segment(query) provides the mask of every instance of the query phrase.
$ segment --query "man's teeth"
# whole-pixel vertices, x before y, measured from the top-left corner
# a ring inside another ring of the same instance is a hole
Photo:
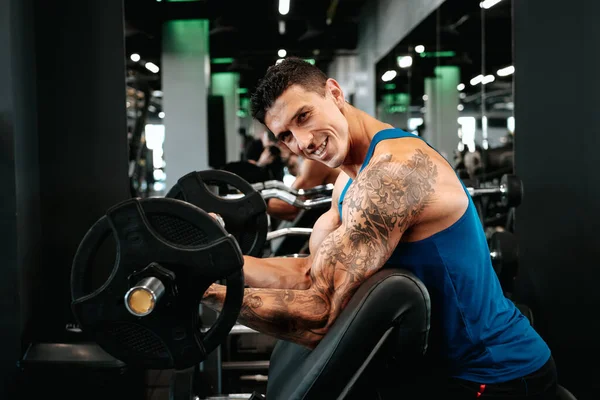
[[[327,138],[323,143],[314,153],[317,156],[321,156],[326,147],[328,140]]]

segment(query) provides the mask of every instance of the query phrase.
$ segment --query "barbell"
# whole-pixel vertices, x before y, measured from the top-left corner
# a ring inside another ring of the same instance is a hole
[[[222,218],[226,230],[235,237],[239,244],[243,254],[258,257],[262,256],[266,241],[283,236],[305,234],[295,230],[284,229],[279,231],[269,232],[266,199],[277,198],[302,209],[310,209],[318,207],[328,207],[331,203],[331,197],[319,197],[303,200],[299,198],[302,192],[290,188],[277,181],[269,181],[262,185],[252,185],[234,173],[220,170],[193,171],[180,178],[166,195],[167,198],[173,198],[185,201],[208,212],[217,214]],[[319,196],[331,190],[331,186],[323,185],[307,191],[313,196]],[[265,189],[259,191],[260,186]]]
[[[321,185],[305,190],[301,189],[297,190],[290,187],[279,181],[272,180],[262,183],[256,183],[252,185],[254,189],[261,192],[264,199],[276,198],[302,209],[309,209],[322,206],[330,206],[331,202],[331,196],[334,186],[333,184]],[[467,187],[467,190],[472,197],[499,196],[506,207],[517,207],[521,202],[523,194],[523,188],[522,181],[515,175],[509,175],[507,174],[502,176],[499,186],[481,187]],[[313,196],[319,196],[315,198],[305,199]]]
[[[319,185],[312,188],[306,189],[294,189],[290,187],[283,182],[275,180],[271,180],[269,181],[256,183],[252,184],[253,188],[258,191],[273,189],[278,189],[289,193],[295,196],[302,196],[306,197],[318,195],[331,195],[335,186],[332,184]]]

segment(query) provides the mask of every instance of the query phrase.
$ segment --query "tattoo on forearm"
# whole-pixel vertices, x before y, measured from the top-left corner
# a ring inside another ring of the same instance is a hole
[[[276,337],[280,339],[289,340],[309,346],[317,342],[322,338],[323,334],[317,331],[326,323],[328,316],[328,308],[319,296],[315,296],[311,290],[263,289],[246,288],[238,321],[244,325],[259,331]],[[203,303],[213,309],[221,311],[227,289],[220,285],[212,285],[206,292],[203,299]]]
[[[397,244],[390,240],[392,231],[397,230],[404,232],[421,214],[428,203],[432,200],[435,193],[434,187],[438,173],[436,167],[427,154],[417,149],[412,158],[404,162],[397,161],[389,154],[374,159],[347,191],[343,207],[344,218],[343,229],[332,232],[324,241],[317,252],[310,274],[312,285],[308,290],[278,289],[246,289],[239,321],[243,324],[262,332],[284,339],[311,346],[319,342],[361,283],[383,265]],[[206,293],[203,302],[217,310],[223,304],[226,288],[213,285]]]

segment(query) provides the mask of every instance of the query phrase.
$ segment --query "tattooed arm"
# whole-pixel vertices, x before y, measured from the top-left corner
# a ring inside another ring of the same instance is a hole
[[[396,158],[386,153],[373,159],[347,191],[343,207],[344,223],[326,237],[316,253],[309,273],[310,285],[306,290],[278,289],[246,289],[239,322],[266,334],[298,343],[313,348],[321,340],[359,286],[384,265],[398,243],[402,235],[419,217],[427,205],[433,199],[437,169],[426,153],[416,149],[411,155]],[[220,311],[225,295],[225,287],[214,285],[206,292],[203,303]]]

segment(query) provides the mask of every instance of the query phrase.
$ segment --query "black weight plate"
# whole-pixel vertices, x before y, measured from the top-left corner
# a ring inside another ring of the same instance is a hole
[[[151,198],[127,200],[111,208],[88,232],[81,243],[74,258],[71,276],[72,309],[78,322],[84,331],[93,335],[95,340],[105,351],[128,364],[152,369],[185,368],[198,364],[225,339],[238,318],[243,297],[244,283],[242,270],[243,258],[237,242],[208,214],[192,205],[175,199]],[[149,315],[142,317],[131,315],[124,305],[124,297],[128,290],[142,279],[151,276],[157,277],[165,285],[165,292]],[[201,297],[210,285],[220,279],[227,280],[227,293],[224,307],[217,321],[205,334],[201,333],[198,312]],[[86,288],[86,278],[92,271],[99,248],[111,237],[116,247],[114,266],[103,282],[96,285],[91,293]]]
[[[502,176],[501,180],[500,185],[505,187],[506,191],[503,198],[503,202],[506,207],[516,207],[520,205],[522,200],[523,194],[523,188],[522,181],[515,175],[506,174]]]
[[[490,251],[496,251],[504,264],[513,264],[518,262],[518,244],[516,236],[512,233],[507,231],[496,231],[491,235],[490,240]]]
[[[518,256],[519,258],[518,242],[516,237],[513,233],[506,231],[496,231],[491,235],[489,243],[490,251],[494,251],[497,253],[498,257],[493,263],[502,287],[506,291],[510,291],[511,288],[518,269]]]
[[[208,212],[220,214],[225,222],[225,230],[234,236],[238,242],[243,254],[257,257],[261,257],[267,237],[268,229],[267,207],[262,195],[246,181],[237,175],[230,172],[219,170],[207,170],[196,172],[192,172],[180,178],[167,194],[166,197],[173,198],[186,201]],[[233,192],[243,194],[243,197],[233,199],[221,197],[227,194],[232,194],[230,187],[234,188]]]

